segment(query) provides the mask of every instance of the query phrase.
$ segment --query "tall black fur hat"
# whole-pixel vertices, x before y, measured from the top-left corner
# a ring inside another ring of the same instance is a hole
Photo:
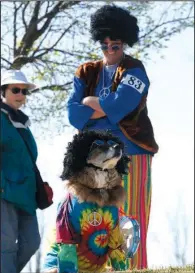
[[[105,5],[99,9],[93,14],[91,16],[90,33],[91,31],[92,38],[95,42],[98,41],[102,42],[107,36],[112,40],[120,39],[131,47],[138,41],[139,28],[137,24],[137,18],[130,14],[128,10],[119,7],[114,5]]]

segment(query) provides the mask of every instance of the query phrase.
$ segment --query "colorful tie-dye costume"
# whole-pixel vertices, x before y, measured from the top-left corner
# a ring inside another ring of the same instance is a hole
[[[120,231],[119,222],[118,209],[114,206],[99,207],[96,203],[81,202],[81,204],[75,196],[68,195],[67,199],[60,204],[57,217],[56,234],[56,242],[52,244],[44,265],[44,270],[46,271],[52,268],[58,267],[60,269],[60,273],[75,273],[79,271],[88,272],[101,272],[105,271],[108,258],[110,258],[112,266],[114,270],[126,270],[126,263],[125,254],[121,248],[123,241],[123,237]]]

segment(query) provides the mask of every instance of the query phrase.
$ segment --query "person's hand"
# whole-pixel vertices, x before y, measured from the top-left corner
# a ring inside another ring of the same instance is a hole
[[[92,102],[93,105],[94,101],[96,104],[98,101],[98,97],[92,96],[88,96],[84,98],[83,99],[81,102],[83,105],[90,106]]]
[[[89,100],[90,102],[89,96],[84,98],[83,99],[81,103],[84,105],[88,106]]]
[[[83,98],[83,100],[81,102],[82,104],[88,106],[97,111],[104,113],[99,103],[99,98],[95,96],[90,96]]]

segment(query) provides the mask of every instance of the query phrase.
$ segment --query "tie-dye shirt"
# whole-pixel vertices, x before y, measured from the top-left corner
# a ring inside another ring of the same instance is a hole
[[[56,243],[53,244],[50,251],[47,255],[45,266],[46,269],[55,267],[55,263],[59,266],[61,272],[67,272],[71,273],[80,271],[91,272],[101,272],[105,270],[108,259],[109,257],[112,265],[115,270],[125,270],[126,266],[124,253],[120,248],[123,242],[123,237],[119,228],[119,222],[118,209],[114,206],[99,207],[96,203],[79,202],[77,198],[69,195],[67,199],[59,205],[56,228]],[[75,261],[76,252],[78,260]],[[57,262],[52,262],[53,258]]]

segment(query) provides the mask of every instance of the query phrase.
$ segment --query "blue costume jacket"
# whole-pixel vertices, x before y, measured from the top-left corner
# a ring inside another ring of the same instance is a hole
[[[126,151],[129,155],[144,154],[154,154],[158,149],[158,147],[154,140],[152,126],[147,115],[146,100],[150,83],[144,68],[141,62],[136,61],[128,56],[125,56],[123,63],[118,65],[104,66],[101,61],[93,62],[89,62],[79,67],[74,78],[74,84],[73,91],[68,100],[67,106],[69,122],[76,128],[79,130],[91,130],[95,129],[102,130],[109,130],[123,141],[126,147]],[[94,111],[92,108],[82,104],[82,100],[84,97],[90,95],[95,96],[99,98],[99,102],[101,107],[106,114],[105,117],[97,119],[90,119]],[[128,125],[131,131],[129,137],[124,132],[121,128],[121,122],[131,113],[133,115],[127,123],[125,119],[125,126]],[[132,141],[131,135],[133,138],[137,135],[136,141]],[[138,118],[142,118],[141,125],[139,122]],[[140,110],[140,115],[134,114],[133,113],[139,113]],[[143,112],[141,108],[143,103]]]

